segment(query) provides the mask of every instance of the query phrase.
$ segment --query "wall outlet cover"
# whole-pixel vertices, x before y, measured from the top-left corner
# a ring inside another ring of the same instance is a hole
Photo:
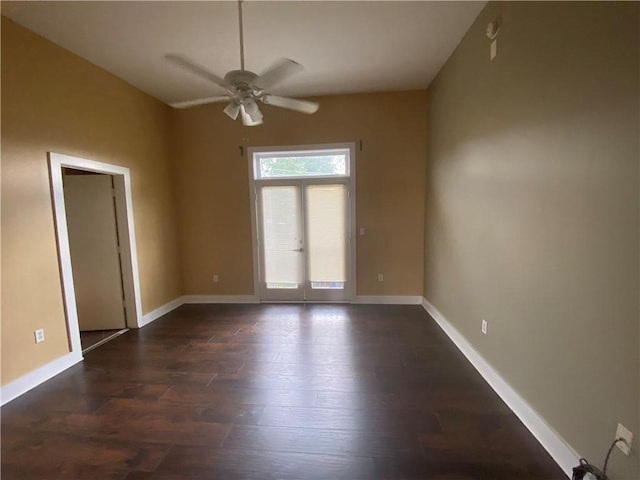
[[[487,333],[488,325],[487,321],[483,319],[482,322],[481,329],[482,333],[486,335]]]
[[[618,442],[616,445],[621,452],[629,457],[631,449],[633,435],[634,434],[621,424],[619,423],[617,427],[615,439],[619,439],[621,438],[625,440],[624,442],[622,441]]]

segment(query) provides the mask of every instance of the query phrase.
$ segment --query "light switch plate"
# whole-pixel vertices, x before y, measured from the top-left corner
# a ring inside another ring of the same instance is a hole
[[[40,343],[44,341],[45,340],[44,329],[39,329],[34,331],[34,337],[35,343]]]

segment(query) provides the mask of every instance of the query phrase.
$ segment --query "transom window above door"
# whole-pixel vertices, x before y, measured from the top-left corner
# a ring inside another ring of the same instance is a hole
[[[322,177],[344,177],[350,175],[349,149],[331,149],[329,150],[315,150],[255,153],[253,157],[254,179],[270,179]]]

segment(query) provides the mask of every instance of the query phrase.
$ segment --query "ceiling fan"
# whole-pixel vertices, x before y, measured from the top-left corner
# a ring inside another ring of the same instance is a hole
[[[263,124],[263,117],[257,102],[293,110],[308,114],[313,114],[319,109],[319,103],[270,94],[266,90],[284,81],[304,69],[300,64],[292,60],[284,58],[277,62],[260,75],[245,69],[243,30],[242,0],[238,0],[238,7],[241,69],[228,72],[222,79],[205,68],[182,55],[176,54],[168,54],[165,58],[175,65],[200,77],[212,82],[226,90],[227,94],[169,104],[175,108],[186,108],[203,104],[230,101],[223,112],[234,120],[240,115],[243,125],[252,126]]]

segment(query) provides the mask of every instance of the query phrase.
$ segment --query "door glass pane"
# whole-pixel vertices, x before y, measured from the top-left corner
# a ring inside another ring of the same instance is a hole
[[[312,289],[343,289],[346,281],[346,211],[347,191],[345,185],[314,185],[306,187],[306,213],[308,256],[308,278]]]
[[[298,288],[303,281],[303,264],[300,205],[300,189],[292,186],[278,186],[276,187],[262,187],[261,192],[263,223],[264,255],[265,279],[267,288],[274,289]]]

